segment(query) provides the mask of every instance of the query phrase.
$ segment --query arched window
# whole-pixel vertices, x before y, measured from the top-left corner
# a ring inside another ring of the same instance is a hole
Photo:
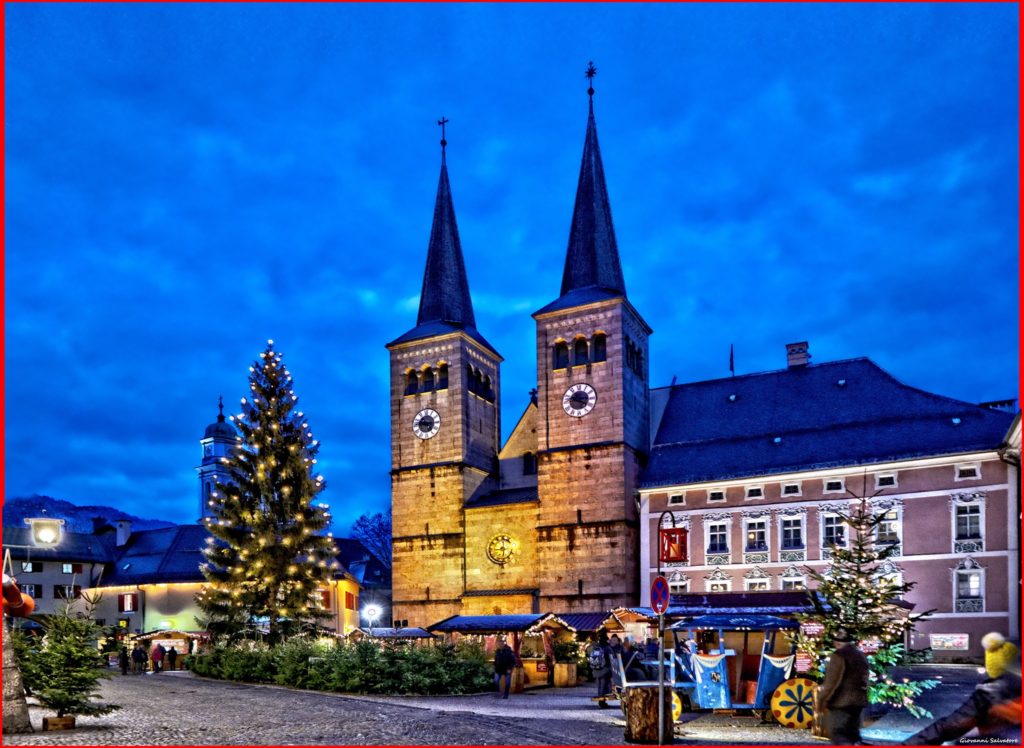
[[[487,400],[491,402],[495,401],[495,394],[491,385],[491,380],[489,376],[484,376],[482,381],[481,392],[482,396]]]
[[[635,371],[639,377],[643,377],[644,367],[644,362],[643,360],[644,356],[642,350],[637,349],[635,356]]]
[[[204,497],[207,501],[211,498],[212,494],[213,485],[212,481],[205,481],[204,486]]]
[[[438,369],[436,385],[436,389],[441,390],[448,388],[448,365],[443,363],[439,365]]]
[[[567,342],[560,341],[555,344],[553,354],[553,369],[563,369],[568,367],[569,363],[569,355]]]
[[[606,335],[603,333],[596,333],[592,340],[592,360],[595,362],[605,361],[607,357],[606,346]]]
[[[629,369],[634,370],[635,368],[635,363],[636,349],[631,340],[627,339],[626,354],[626,364]]]
[[[473,367],[467,363],[466,368],[466,388],[469,392],[474,393],[476,392],[476,386],[475,373]]]
[[[589,360],[589,353],[587,340],[584,338],[579,338],[575,340],[574,349],[574,365],[588,364]]]
[[[418,380],[417,373],[413,370],[409,370],[407,373],[407,382],[405,392],[406,395],[412,395],[418,393]]]
[[[527,452],[522,455],[522,465],[523,475],[533,475],[537,474],[537,464],[536,455],[531,452]]]
[[[426,392],[433,391],[435,382],[433,369],[428,367],[423,370],[422,392]]]

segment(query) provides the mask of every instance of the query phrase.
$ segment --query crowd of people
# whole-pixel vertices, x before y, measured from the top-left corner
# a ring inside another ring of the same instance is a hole
[[[173,645],[168,649],[158,642],[153,645],[148,652],[142,642],[136,642],[133,648],[130,652],[126,645],[122,646],[118,654],[118,662],[122,675],[128,675],[129,671],[135,675],[144,673],[148,671],[157,674],[165,669],[174,671],[178,668],[179,653]]]

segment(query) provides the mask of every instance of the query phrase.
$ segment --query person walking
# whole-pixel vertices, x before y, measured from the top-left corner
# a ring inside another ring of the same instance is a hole
[[[173,646],[167,651],[166,658],[167,662],[168,670],[173,671],[176,669],[176,665],[178,654],[177,649]]]
[[[611,665],[608,650],[608,639],[607,632],[602,629],[598,634],[594,635],[587,651],[587,660],[596,681],[598,698],[607,697],[611,692]],[[598,707],[604,709],[609,708],[606,699],[601,699],[598,703]]]
[[[500,638],[495,653],[494,665],[495,679],[495,683],[497,690],[495,698],[503,698],[508,699],[510,691],[512,676],[516,663],[515,654],[508,645],[504,638]],[[502,696],[501,681],[504,677],[504,695]]]
[[[1006,640],[1004,636],[997,632],[991,632],[982,637],[981,642],[984,653],[986,675],[991,679],[997,678],[1003,674],[1008,666],[1020,657],[1020,650],[1012,643]]]
[[[144,672],[146,668],[147,656],[145,650],[140,643],[137,642],[134,646],[131,654],[132,662],[132,672],[135,674],[140,674]]]
[[[118,662],[122,675],[127,675],[128,673],[130,662],[130,657],[126,645],[121,645],[118,655]]]
[[[818,690],[818,706],[824,711],[823,720],[826,735],[833,744],[844,745],[861,745],[861,713],[868,703],[867,694],[869,675],[869,665],[866,656],[857,648],[852,636],[844,629],[840,628],[833,634],[833,643],[835,650],[828,660],[823,681]]]
[[[163,661],[165,656],[166,650],[161,644],[157,643],[151,648],[150,656],[153,666],[153,673],[158,674],[162,671]]]
[[[963,704],[952,713],[938,720],[904,741],[903,745],[938,745],[951,741],[955,742],[974,728],[978,730],[978,737],[969,739],[974,743],[987,744],[1020,745],[1022,737],[1021,726],[1021,683],[1019,651],[1017,658],[1003,661],[999,676],[982,681]]]

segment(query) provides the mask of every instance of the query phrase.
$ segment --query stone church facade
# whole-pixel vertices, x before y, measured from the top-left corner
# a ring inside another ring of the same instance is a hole
[[[804,588],[806,563],[826,565],[830,546],[844,542],[836,508],[848,499],[846,481],[861,477],[886,515],[884,542],[900,545],[899,559],[881,572],[920,583],[907,602],[938,611],[921,631],[933,648],[975,653],[984,629],[1019,636],[1020,416],[1014,401],[978,405],[956,401],[904,385],[866,358],[811,364],[807,342],[789,344],[786,369],[650,389],[648,374],[650,328],[626,295],[609,205],[591,101],[560,296],[535,313],[537,382],[533,398],[503,446],[500,442],[501,356],[476,327],[443,153],[417,325],[386,346],[390,352],[392,456],[393,618],[420,627],[454,615],[605,612],[619,606],[647,605],[650,580],[664,571],[674,594],[767,593]]]
[[[539,612],[596,612],[637,602],[639,529],[635,496],[649,441],[648,325],[627,298],[615,239],[591,100],[575,205],[560,296],[533,315],[537,323],[537,385],[535,394],[504,446],[500,442],[501,356],[476,328],[443,151],[440,176],[417,325],[387,346],[391,357],[393,568],[393,618],[421,627],[452,615]]]

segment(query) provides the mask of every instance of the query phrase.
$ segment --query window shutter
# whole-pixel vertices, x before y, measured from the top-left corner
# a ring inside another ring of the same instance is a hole
[[[73,572],[77,574],[82,573],[83,568],[82,564],[78,563],[74,564],[73,565]]]
[[[320,589],[321,599],[321,603],[324,608],[329,610],[331,607],[331,597],[329,589]]]
[[[131,593],[131,609],[133,613],[139,610],[138,599],[138,593]]]

